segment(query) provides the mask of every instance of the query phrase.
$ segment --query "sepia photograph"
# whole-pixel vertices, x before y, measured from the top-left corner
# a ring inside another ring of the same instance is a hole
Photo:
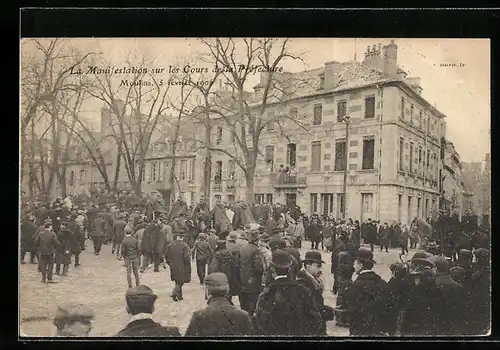
[[[226,337],[272,339],[276,337],[443,337],[486,336],[491,334],[491,220],[490,43],[489,39],[204,37],[196,38],[25,38],[20,41],[19,174],[19,337],[187,338],[196,337]]]

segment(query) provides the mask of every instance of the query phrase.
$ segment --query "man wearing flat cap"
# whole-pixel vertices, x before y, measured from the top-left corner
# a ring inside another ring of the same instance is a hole
[[[255,333],[259,335],[287,336],[301,336],[324,335],[324,322],[320,311],[309,291],[295,280],[289,277],[289,270],[292,265],[292,256],[288,253],[282,250],[278,249],[273,254],[271,262],[272,270],[272,275],[274,279],[259,297],[255,314],[254,321]]]
[[[321,252],[313,250],[306,253],[304,260],[302,259],[303,267],[296,276],[298,283],[305,287],[310,293],[316,304],[320,310],[322,315],[324,328],[323,332],[326,336],[326,321],[330,321],[334,319],[333,309],[330,307],[324,304],[323,292],[324,290],[324,284],[321,277],[322,273],[321,267],[326,263],[322,259]]]
[[[154,311],[154,307],[157,297],[151,289],[143,284],[136,287],[128,289],[125,296],[126,302],[126,309],[131,318],[127,326],[116,335],[118,337],[180,337],[181,335],[177,327],[166,327],[152,320],[152,315]]]
[[[224,273],[216,272],[208,275],[205,280],[206,292],[208,298],[207,307],[203,309],[195,311],[192,316],[188,327],[184,336],[196,336],[200,337],[215,336],[242,336],[252,334],[252,323],[248,313],[235,307],[228,296],[229,290],[228,278]]]
[[[353,265],[357,278],[345,293],[345,300],[347,304],[348,315],[350,322],[350,335],[357,336],[383,336],[388,334],[388,325],[385,321],[386,319],[385,314],[387,310],[388,302],[387,298],[388,284],[377,274],[372,269],[375,263],[373,259],[373,252],[366,247],[359,248]]]
[[[240,272],[239,295],[239,299],[241,308],[249,313],[250,317],[253,315],[258,297],[261,292],[263,272],[264,272],[264,258],[258,246],[259,238],[258,230],[250,230],[247,238],[249,242],[245,244],[240,248],[239,257]]]
[[[61,337],[87,337],[92,328],[91,322],[94,318],[94,313],[88,306],[81,304],[66,304],[58,307],[53,323],[56,327],[56,336]]]

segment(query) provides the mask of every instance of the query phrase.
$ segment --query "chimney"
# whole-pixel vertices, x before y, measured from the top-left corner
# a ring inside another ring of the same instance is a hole
[[[396,77],[397,75],[397,46],[394,42],[394,40],[391,40],[391,44],[384,46],[383,50],[384,52],[384,67],[383,71],[385,76],[392,77]]]
[[[110,126],[111,118],[111,113],[109,109],[105,107],[102,107],[100,110],[101,116],[100,125],[101,123],[100,128],[101,132],[104,132]]]
[[[339,62],[335,61],[325,62],[324,73],[324,89],[325,91],[333,89],[338,86],[339,82],[340,64]]]
[[[411,88],[416,91],[420,96],[422,92],[422,90],[420,83],[421,81],[420,77],[411,77],[407,79]]]

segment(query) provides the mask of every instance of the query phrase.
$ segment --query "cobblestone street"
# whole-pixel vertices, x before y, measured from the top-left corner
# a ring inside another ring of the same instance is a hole
[[[127,324],[128,318],[125,308],[125,293],[127,286],[125,270],[121,262],[111,255],[111,245],[104,246],[100,256],[92,255],[91,242],[87,241],[87,250],[82,253],[81,259],[82,265],[77,268],[71,266],[67,277],[55,275],[56,284],[42,284],[36,264],[20,265],[20,305],[21,335],[30,336],[54,336],[55,328],[52,322],[58,304],[71,301],[84,303],[92,307],[96,315],[90,336],[113,336]],[[169,296],[174,284],[170,280],[169,270],[161,268],[159,273],[154,273],[151,266],[145,273],[140,275],[142,284],[150,286],[158,296],[155,308],[154,319],[164,325],[179,326],[182,335],[186,331],[192,312],[205,306],[204,289],[199,283],[194,263],[192,269],[192,281],[184,286],[184,301],[174,302]],[[373,269],[387,281],[390,277],[389,264],[398,260],[399,249],[391,249],[389,253],[375,251],[375,260],[378,264]],[[330,272],[330,254],[322,251],[323,259],[326,263],[323,269],[325,284],[325,304],[335,306],[335,297],[330,292],[333,281]],[[329,336],[348,336],[348,329],[336,326],[333,320],[327,326]],[[239,307],[237,298],[233,298],[234,303]],[[304,256],[307,249],[302,249],[301,255]],[[302,247],[308,247],[309,242],[305,242]]]

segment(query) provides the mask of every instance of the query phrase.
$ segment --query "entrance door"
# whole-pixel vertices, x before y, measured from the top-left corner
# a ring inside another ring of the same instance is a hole
[[[333,194],[328,193],[324,193],[322,194],[321,195],[321,205],[322,211],[324,215],[330,215],[333,211]]]
[[[290,208],[294,207],[296,204],[296,194],[286,194],[286,205]]]

